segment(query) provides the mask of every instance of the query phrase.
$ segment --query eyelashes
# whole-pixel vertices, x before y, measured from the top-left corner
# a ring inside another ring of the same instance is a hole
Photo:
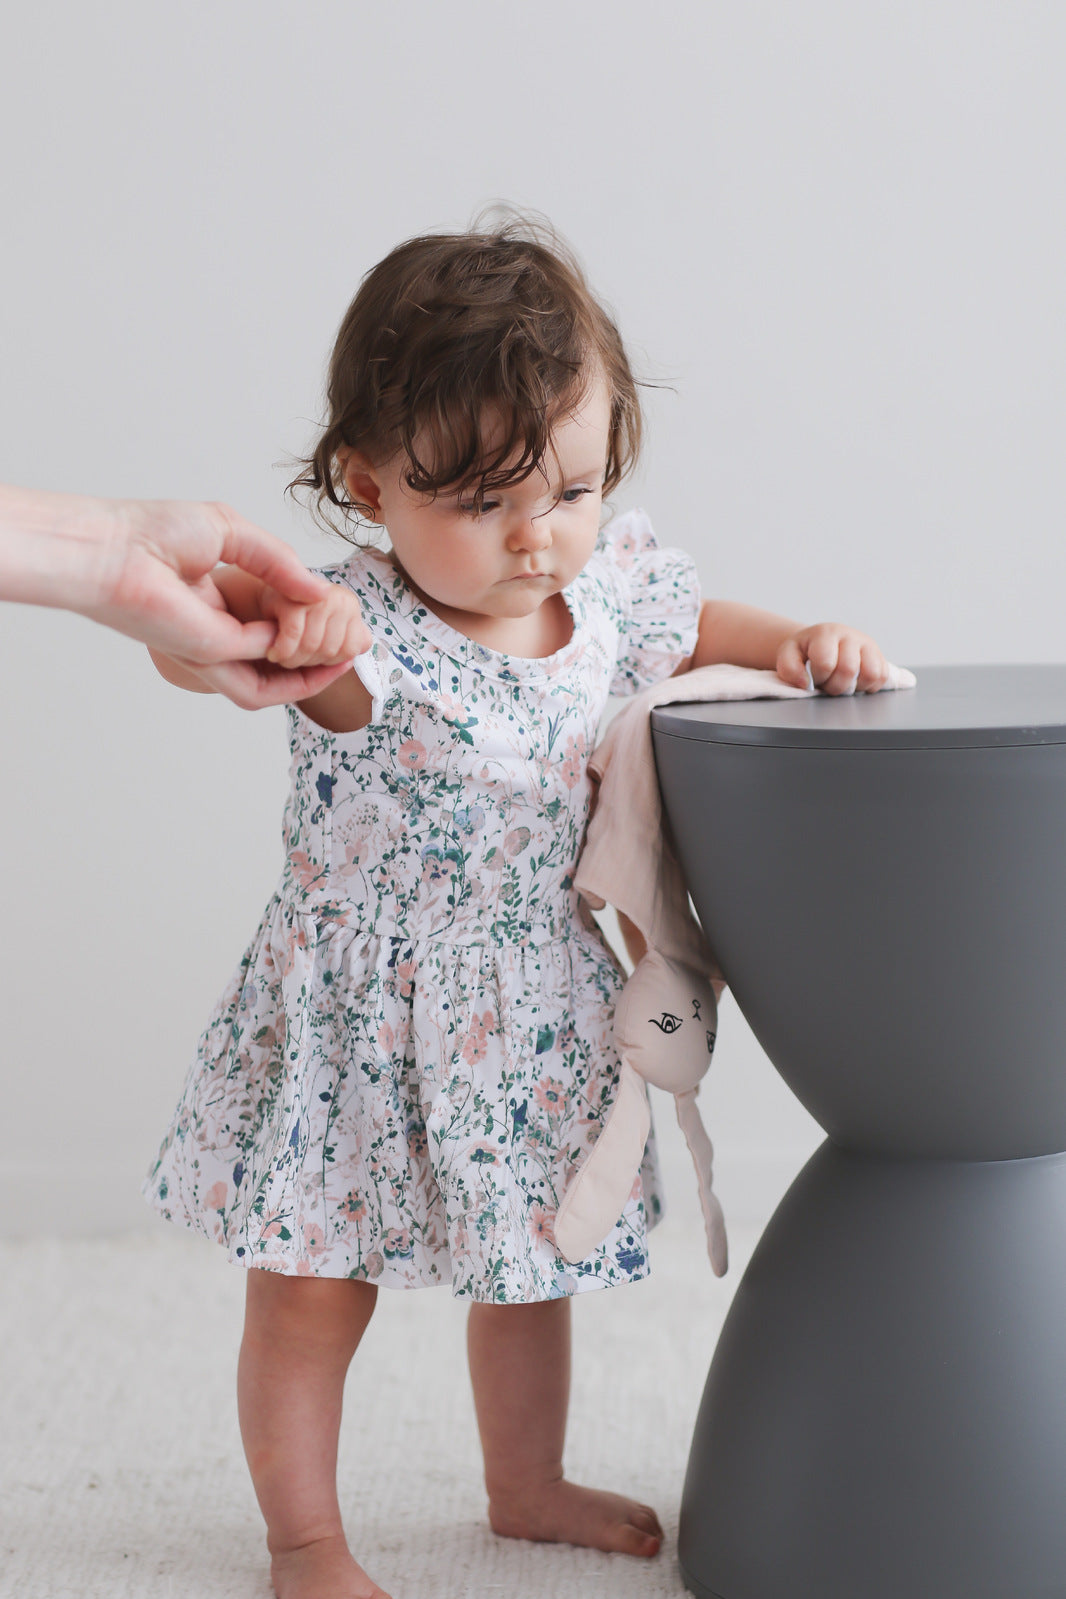
[[[476,517],[483,516],[497,509],[500,502],[493,500],[485,500],[479,510],[475,504],[459,502],[458,510],[465,515]],[[566,489],[562,492],[555,504],[574,505],[580,503],[581,498],[595,492],[591,487],[575,487]]]

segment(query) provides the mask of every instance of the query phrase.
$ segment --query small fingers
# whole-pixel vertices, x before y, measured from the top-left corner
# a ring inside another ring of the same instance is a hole
[[[821,645],[812,646],[809,656],[813,683],[824,693],[831,695],[849,695],[854,693],[860,668],[860,651],[858,643],[849,637],[845,636]]]
[[[320,652],[324,659],[335,660],[349,660],[369,649],[373,641],[370,632],[362,618],[361,610],[353,595],[344,597],[351,602],[339,605],[330,619]]]
[[[856,689],[865,692],[876,692],[884,688],[889,678],[888,664],[879,648],[871,639],[862,644],[860,670]]]
[[[303,664],[305,649],[305,636],[309,617],[313,608],[296,604],[279,598],[274,605],[277,623],[277,633],[273,643],[266,656],[267,661],[275,665],[289,668]]]
[[[796,637],[790,637],[784,641],[778,652],[776,663],[776,672],[784,681],[801,688],[809,688],[806,658],[800,643]]]
[[[300,608],[302,621],[301,634],[297,645],[283,656],[269,656],[290,669],[347,662],[371,646],[371,636],[363,620],[357,600],[347,591],[334,588],[323,601],[310,607]]]
[[[371,648],[373,641],[372,634],[360,614],[349,618],[346,626],[342,650],[346,656],[353,656],[364,653]]]

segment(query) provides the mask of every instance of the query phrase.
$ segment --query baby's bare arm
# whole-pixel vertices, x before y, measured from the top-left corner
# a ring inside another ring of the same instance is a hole
[[[321,692],[298,702],[299,709],[318,725],[330,731],[341,733],[357,731],[368,725],[372,717],[372,697],[354,670],[349,670]]]
[[[775,671],[782,680],[802,689],[812,683],[824,693],[843,694],[881,689],[887,679],[887,664],[875,640],[846,624],[822,623],[804,627],[783,617],[732,602],[707,600],[701,609],[697,647],[686,669],[721,663]]]
[[[692,660],[692,667],[727,663],[751,668],[774,669],[781,644],[798,629],[799,624],[785,618],[748,606],[726,601],[705,601],[701,607],[698,642]]]

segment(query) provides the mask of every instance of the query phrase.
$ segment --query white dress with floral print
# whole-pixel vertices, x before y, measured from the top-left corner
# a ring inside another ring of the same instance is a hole
[[[258,931],[200,1041],[184,1094],[144,1192],[160,1213],[222,1242],[236,1262],[286,1273],[367,1279],[391,1288],[443,1283],[476,1300],[527,1303],[647,1275],[646,1227],[660,1212],[652,1152],[612,1233],[584,1262],[568,1265],[552,1246],[553,1213],[576,1167],[595,1141],[619,1080],[611,1018],[623,975],[571,884],[589,810],[588,760],[609,693],[628,693],[669,675],[694,647],[699,603],[697,578],[689,556],[657,547],[645,514],[635,510],[610,523],[588,565],[564,592],[574,622],[571,641],[545,660],[502,655],[454,631],[421,604],[385,553],[364,549],[326,575],[356,592],[375,643],[356,665],[374,700],[372,723],[357,733],[330,734],[289,706],[292,789],[285,816],[286,867]]]

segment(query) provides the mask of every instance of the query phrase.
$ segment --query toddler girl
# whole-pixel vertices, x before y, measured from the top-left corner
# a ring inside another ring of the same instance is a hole
[[[335,1486],[344,1377],[379,1290],[445,1283],[471,1302],[467,1340],[492,1527],[500,1534],[654,1556],[663,1536],[654,1511],[623,1496],[570,1484],[561,1466],[568,1394],[570,1296],[647,1275],[646,1231],[661,1211],[651,1154],[612,1233],[585,1261],[568,1265],[552,1247],[552,1217],[570,1178],[595,1141],[618,1081],[611,1012],[624,975],[571,886],[590,805],[586,765],[607,700],[694,665],[723,661],[766,667],[834,693],[880,687],[886,667],[873,641],[843,626],[807,627],[729,603],[701,603],[692,559],[658,546],[641,511],[601,526],[603,501],[634,463],[641,433],[637,391],[618,332],[564,247],[513,224],[494,232],[414,238],[368,274],[342,324],[330,367],[328,427],[299,481],[345,514],[387,529],[392,550],[361,547],[329,572],[331,597],[298,606],[236,570],[215,580],[238,617],[277,619],[273,659],[285,666],[329,665],[351,657],[371,631],[373,646],[323,691],[289,708],[292,769],[282,881],[207,1030],[147,1191],[162,1214],[218,1240],[247,1272],[247,1316],[239,1369],[240,1421],[280,1599],[383,1596],[347,1549]],[[190,689],[205,687],[188,665],[156,655],[163,676]]]

